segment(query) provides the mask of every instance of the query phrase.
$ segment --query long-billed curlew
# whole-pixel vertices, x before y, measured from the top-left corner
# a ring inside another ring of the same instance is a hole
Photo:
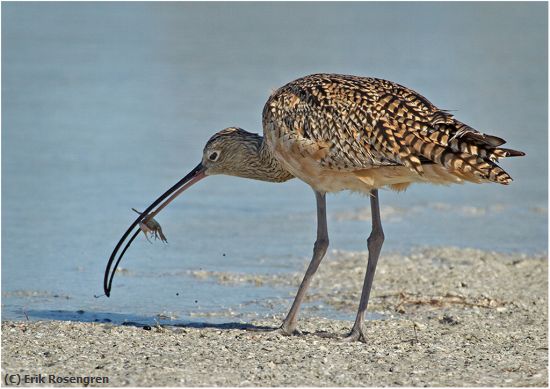
[[[296,177],[310,185],[315,193],[317,205],[317,237],[313,251],[313,256],[291,308],[280,328],[283,333],[291,334],[296,330],[298,310],[313,276],[326,252],[329,244],[326,215],[326,193],[351,190],[370,194],[372,217],[372,230],[368,239],[368,263],[356,319],[351,332],[345,339],[366,341],[363,324],[378,259],[384,239],[380,216],[378,190],[384,186],[400,192],[414,182],[446,184],[468,181],[476,183],[493,182],[507,185],[512,181],[511,177],[495,163],[500,157],[523,156],[523,152],[499,147],[506,141],[498,137],[481,133],[455,119],[449,112],[437,108],[424,97],[410,89],[386,80],[334,74],[315,74],[298,79],[278,89],[270,96],[263,109],[263,137],[234,127],[227,128],[213,135],[204,148],[202,160],[194,169],[147,208],[131,225],[115,247],[106,268],[104,282],[105,294],[109,296],[115,271],[123,255],[142,228],[145,232],[157,213],[182,192],[206,176],[222,174],[273,182],[283,182]],[[128,238],[129,239],[117,259],[117,253]]]

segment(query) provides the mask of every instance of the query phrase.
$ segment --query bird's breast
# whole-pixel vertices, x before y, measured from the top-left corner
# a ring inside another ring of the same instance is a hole
[[[325,143],[304,139],[297,139],[286,132],[282,132],[272,129],[272,131],[265,131],[264,135],[268,145],[274,157],[292,174],[308,184],[315,190],[321,192],[336,192],[344,190],[351,190],[368,193],[373,187],[367,184],[356,176],[352,171],[340,171],[327,168],[321,162],[326,156],[329,150],[329,145]]]

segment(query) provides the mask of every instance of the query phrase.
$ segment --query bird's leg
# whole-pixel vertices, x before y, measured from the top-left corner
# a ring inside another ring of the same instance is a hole
[[[344,340],[347,341],[358,341],[366,342],[366,335],[363,327],[364,319],[368,304],[371,289],[377,263],[384,239],[384,235],[381,223],[378,194],[378,190],[372,190],[370,200],[371,204],[372,230],[367,242],[369,254],[367,268],[365,277],[357,316],[353,327],[350,333]]]
[[[314,245],[313,256],[298,291],[291,308],[288,314],[282,323],[281,330],[283,334],[290,335],[295,331],[297,323],[297,314],[306,292],[317,269],[327,250],[329,243],[326,214],[326,194],[315,191],[317,206],[317,239]]]

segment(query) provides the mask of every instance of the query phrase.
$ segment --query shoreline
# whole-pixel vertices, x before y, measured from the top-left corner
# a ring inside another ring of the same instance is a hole
[[[365,268],[365,253],[333,251],[321,266],[308,295],[312,308],[304,311],[299,322],[300,335],[288,337],[264,328],[276,328],[280,323],[279,312],[287,312],[288,298],[282,307],[274,300],[276,318],[251,322],[249,327],[236,323],[206,325],[201,328],[195,325],[136,327],[94,323],[41,321],[2,321],[2,374],[51,374],[74,377],[109,376],[109,384],[90,383],[90,386],[472,386],[548,386],[548,300],[547,260],[545,255],[504,254],[477,250],[445,247],[418,249],[406,255],[382,254],[376,276],[369,311],[383,317],[366,321],[368,343],[345,343],[337,339],[348,332],[353,322],[321,319],[323,305],[350,314],[355,311]],[[212,272],[200,276],[213,278],[222,283],[238,283],[294,285],[301,280],[301,272],[291,276],[270,276]],[[75,382],[52,385],[84,385]]]

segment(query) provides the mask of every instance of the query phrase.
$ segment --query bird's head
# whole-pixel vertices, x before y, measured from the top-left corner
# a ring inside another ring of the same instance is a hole
[[[209,139],[204,148],[201,164],[205,170],[205,175],[212,175],[221,174],[249,178],[255,173],[254,165],[258,163],[258,154],[263,138],[256,134],[250,133],[242,129],[234,127],[230,127],[216,133]]]
[[[195,168],[152,203],[131,225],[119,241],[112,253],[105,272],[104,283],[105,294],[109,296],[114,275],[117,267],[125,253],[144,225],[148,225],[154,216],[185,190],[207,176],[221,174],[258,179],[264,179],[267,175],[262,170],[259,153],[262,142],[262,137],[245,131],[239,128],[230,127],[218,132],[209,139],[204,148],[202,160]],[[117,257],[119,251],[125,242],[125,246]]]

